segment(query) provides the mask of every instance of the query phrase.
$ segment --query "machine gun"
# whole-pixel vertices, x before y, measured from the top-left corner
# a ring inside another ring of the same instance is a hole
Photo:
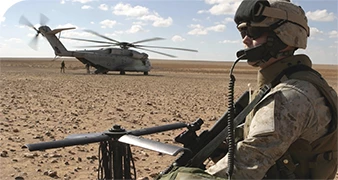
[[[185,149],[186,148],[190,150],[185,152],[180,156],[164,171],[156,178],[159,179],[163,175],[169,173],[175,166],[194,167],[205,169],[204,163],[221,144],[228,136],[228,129],[229,127],[227,122],[228,113],[230,113],[230,108],[214,125],[210,130],[206,130],[202,132],[199,136],[195,132],[201,128],[199,127],[203,124],[203,120],[199,119],[192,125],[188,125],[187,130],[178,135],[175,139],[175,141],[183,144]],[[262,98],[263,96],[269,92],[270,88],[267,84],[260,91],[256,97],[249,103],[249,91],[246,91],[236,102],[233,107],[235,117],[233,123],[235,127],[245,122],[245,118],[249,113]]]

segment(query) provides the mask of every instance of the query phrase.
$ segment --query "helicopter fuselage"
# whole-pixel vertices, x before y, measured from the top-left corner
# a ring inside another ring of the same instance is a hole
[[[73,51],[71,56],[75,57],[84,64],[88,64],[96,68],[98,73],[105,73],[108,71],[132,72],[149,72],[151,68],[151,64],[146,53],[140,53],[136,51],[128,49],[110,48],[104,48],[106,49],[94,50],[89,50]]]

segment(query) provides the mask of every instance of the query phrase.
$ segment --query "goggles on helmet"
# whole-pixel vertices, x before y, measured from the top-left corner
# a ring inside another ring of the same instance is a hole
[[[308,27],[306,19],[303,18],[296,14],[292,12],[288,12],[277,8],[270,7],[270,3],[266,0],[243,0],[236,12],[234,19],[237,25],[238,25],[244,22],[252,22],[258,24],[263,21],[266,17],[275,18],[279,20],[282,20],[293,23],[298,25],[306,30],[308,37],[309,35],[309,27]]]
[[[242,38],[243,38],[246,36],[254,40],[260,37],[265,33],[267,32],[271,32],[278,27],[283,24],[287,22],[288,21],[282,20],[280,20],[276,22],[268,27],[263,27],[251,26],[250,23],[242,23],[237,26],[237,27],[241,34]]]
[[[266,32],[268,32],[269,28],[260,27],[256,27],[248,26],[247,27],[239,28],[240,33],[243,39],[244,39],[246,35],[247,36],[252,39],[254,40],[260,37]]]

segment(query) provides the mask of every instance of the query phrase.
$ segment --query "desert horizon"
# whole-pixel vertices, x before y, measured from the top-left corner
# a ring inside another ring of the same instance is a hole
[[[151,60],[153,68],[147,76],[136,72],[126,72],[126,75],[121,75],[117,72],[110,72],[106,75],[86,74],[85,66],[75,59],[66,59],[66,73],[60,73],[60,59],[53,60],[48,58],[0,58],[1,100],[0,132],[1,146],[0,154],[1,168],[0,174],[3,179],[13,179],[21,177],[25,179],[96,179],[98,167],[98,143],[31,152],[23,145],[46,141],[61,140],[72,134],[91,133],[103,132],[117,125],[127,130],[134,130],[180,122],[185,123],[192,123],[198,118],[203,119],[204,123],[198,133],[211,127],[227,110],[227,101],[229,77],[229,72],[232,62],[199,61],[179,60]],[[137,174],[137,179],[142,180],[151,179],[170,165],[177,157],[137,147],[131,146]],[[234,95],[236,99],[250,87],[255,87],[257,70],[249,66],[244,62],[240,62],[235,66],[234,74],[236,78]],[[338,65],[321,65],[313,64],[314,69],[318,70],[333,88],[338,92]],[[181,146],[173,140],[183,129],[174,130],[143,136],[149,139],[179,146]]]
[[[173,61],[192,62],[202,62],[209,63],[207,62],[215,63],[231,63],[235,61],[237,59],[231,59],[225,60],[227,59],[222,60],[208,59],[187,59],[173,58],[169,59],[161,58],[151,58],[148,60],[153,61]],[[38,57],[40,56],[34,57],[19,57],[21,56],[15,57],[9,57],[3,56],[5,57],[0,57],[0,60],[26,60],[31,61],[32,59],[37,60],[47,61],[51,61],[55,58],[53,57]],[[326,66],[330,65],[337,66],[338,69],[338,64],[319,63],[313,63],[313,65],[318,66]],[[78,61],[76,58],[72,57],[59,57],[58,60],[62,59],[72,61]],[[246,63],[244,59],[243,61],[240,61],[240,63]]]

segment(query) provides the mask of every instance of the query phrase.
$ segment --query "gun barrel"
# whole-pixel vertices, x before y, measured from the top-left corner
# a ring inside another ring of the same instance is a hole
[[[59,140],[47,142],[42,142],[38,143],[28,144],[24,145],[31,151],[42,150],[57,148],[71,146],[77,145],[81,145],[99,142],[104,141],[111,139],[108,135],[103,134],[98,136],[92,137],[84,137],[68,139]]]

